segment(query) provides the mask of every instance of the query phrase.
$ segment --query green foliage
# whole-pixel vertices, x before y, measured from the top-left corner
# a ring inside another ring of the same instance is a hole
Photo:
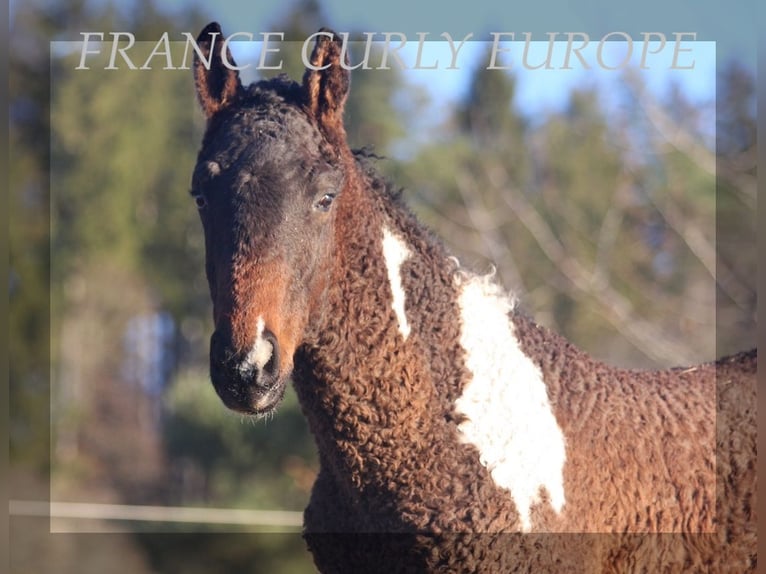
[[[107,259],[146,274],[164,305],[171,305],[178,316],[206,304],[205,288],[197,272],[202,264],[201,244],[197,237],[197,215],[186,193],[190,172],[195,160],[194,142],[201,137],[202,122],[195,114],[195,100],[190,92],[182,103],[165,95],[187,93],[191,79],[182,71],[170,72],[155,68],[138,73],[128,70],[103,70],[103,61],[86,72],[74,71],[80,54],[72,54],[58,62],[53,78],[52,137],[52,237],[54,285],[92,259]],[[143,44],[130,53],[141,62],[152,48]],[[173,276],[167,273],[172,264]]]
[[[717,347],[721,353],[730,353],[753,343],[753,335],[756,329],[758,293],[756,279],[759,262],[757,246],[758,221],[757,216],[757,162],[755,158],[757,148],[756,107],[754,78],[746,71],[733,62],[723,70],[718,79],[717,126],[718,145],[717,178],[715,190],[716,214],[716,262],[720,280],[717,292]]]
[[[47,420],[49,409],[47,397],[49,342],[48,332],[49,316],[47,284],[49,280],[48,231],[47,209],[44,202],[44,185],[37,158],[27,154],[14,154],[18,160],[10,162],[11,170],[9,177],[11,189],[8,200],[10,212],[13,216],[9,217],[9,306],[8,329],[10,334],[8,351],[10,359],[9,368],[10,455],[12,461],[43,469],[48,468],[49,438],[45,430],[36,423],[40,420]],[[12,125],[10,137],[12,151],[20,145],[17,129]]]
[[[306,440],[308,430],[293,390],[289,390],[277,413],[272,418],[256,421],[230,412],[223,408],[205,373],[187,373],[178,377],[165,399],[167,413],[165,418],[164,435],[171,463],[194,474],[196,469],[202,473],[194,476],[195,482],[186,485],[181,481],[180,490],[176,490],[177,503],[194,504],[240,505],[256,508],[276,508],[302,510],[306,504],[317,466],[314,445]]]
[[[752,220],[739,230],[728,224],[747,214],[749,192],[716,185],[714,159],[704,107],[690,105],[678,90],[671,92],[672,99],[664,104],[647,95],[637,75],[625,74],[621,106],[605,114],[606,103],[594,87],[573,91],[566,109],[530,123],[514,108],[515,80],[506,74],[480,68],[474,72],[466,98],[442,126],[438,138],[421,147],[416,157],[392,170],[411,192],[422,218],[438,230],[467,265],[481,271],[493,263],[501,280],[543,321],[599,358],[636,366],[657,366],[708,360],[716,354],[716,331],[729,352],[752,343],[755,285],[726,268],[744,269],[755,254],[746,237],[755,237]],[[747,82],[740,80],[726,105],[724,142],[737,141],[732,155],[740,159],[755,149],[745,118],[749,111]],[[716,284],[731,301],[731,316],[739,316],[739,327],[729,323],[724,336],[715,318]],[[716,280],[716,239],[730,259]],[[741,183],[749,180],[728,162]],[[721,242],[722,221],[726,221],[727,239]],[[729,207],[739,216],[721,218]],[[744,249],[735,256],[727,242]],[[716,204],[719,228],[716,238]]]
[[[466,134],[470,134],[481,147],[489,148],[493,143],[500,143],[508,150],[513,148],[508,144],[517,143],[524,129],[524,121],[512,108],[515,92],[515,80],[513,76],[480,66],[474,70],[469,91],[466,99],[456,112],[459,129]],[[489,61],[489,52],[478,61]]]

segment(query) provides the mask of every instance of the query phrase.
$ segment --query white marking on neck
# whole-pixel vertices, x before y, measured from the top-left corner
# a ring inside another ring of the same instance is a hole
[[[531,529],[531,505],[540,501],[539,490],[544,487],[556,512],[560,512],[565,502],[563,483],[563,468],[566,456],[564,436],[554,417],[541,371],[522,351],[513,331],[513,325],[508,314],[515,304],[489,277],[462,277],[458,280],[461,288],[459,301],[462,323],[461,344],[466,352],[466,365],[473,377],[455,404],[456,410],[468,418],[458,427],[463,439],[479,448],[481,464],[487,468],[496,484],[509,490],[519,513],[523,532]]]
[[[263,338],[263,333],[265,326],[263,317],[259,316],[257,322],[255,340],[252,347],[245,358],[243,362],[239,367],[241,371],[248,371],[254,367],[261,371],[271,358],[273,351],[273,346],[271,342]]]
[[[389,283],[393,298],[392,307],[397,318],[400,332],[405,340],[406,340],[410,332],[410,327],[408,323],[405,311],[405,292],[402,285],[401,272],[401,266],[411,255],[411,251],[404,241],[384,226],[383,229],[383,253],[386,265]]]

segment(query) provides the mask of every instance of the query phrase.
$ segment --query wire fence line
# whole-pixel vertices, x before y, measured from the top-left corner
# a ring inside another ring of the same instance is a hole
[[[120,522],[177,523],[208,525],[225,525],[266,529],[273,531],[295,532],[301,529],[303,521],[303,513],[295,511],[192,507],[180,507],[69,502],[22,500],[9,500],[9,515],[21,517],[46,517],[51,519]],[[83,531],[78,528],[54,528],[52,523],[52,531]]]

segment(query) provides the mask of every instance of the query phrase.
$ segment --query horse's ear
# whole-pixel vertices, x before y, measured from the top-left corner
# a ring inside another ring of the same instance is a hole
[[[208,119],[232,102],[242,88],[236,65],[228,49],[223,53],[224,41],[220,25],[216,22],[212,22],[201,31],[196,41],[201,53],[195,51],[193,67],[197,96],[205,114]]]
[[[343,111],[349,90],[350,82],[350,72],[348,68],[348,58],[346,53],[345,62],[341,62],[342,44],[340,38],[330,30],[323,28],[316,35],[316,42],[307,68],[303,78],[303,84],[308,110],[328,135],[341,135],[345,133],[343,126]]]

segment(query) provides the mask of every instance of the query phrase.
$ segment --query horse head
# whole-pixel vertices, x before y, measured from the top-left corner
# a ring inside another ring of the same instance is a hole
[[[273,410],[280,401],[293,367],[293,356],[321,314],[335,265],[337,211],[352,200],[353,157],[346,143],[342,115],[349,87],[349,72],[341,64],[341,44],[330,31],[320,31],[301,85],[281,77],[243,88],[234,62],[224,43],[219,25],[213,22],[199,34],[193,69],[198,99],[208,122],[192,180],[191,193],[199,210],[205,236],[206,272],[212,300],[215,329],[210,342],[210,373],[216,391],[227,406],[243,413],[260,414]]]

